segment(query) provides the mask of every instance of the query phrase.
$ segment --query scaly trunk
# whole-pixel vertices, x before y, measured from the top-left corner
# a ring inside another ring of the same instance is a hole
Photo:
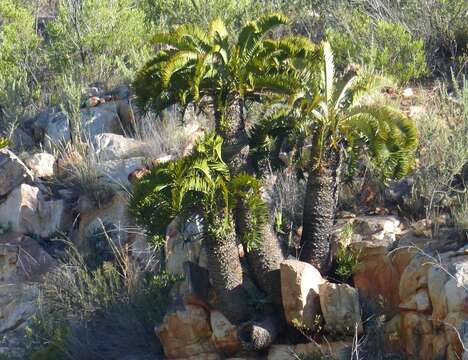
[[[275,304],[281,304],[280,273],[280,264],[284,259],[284,255],[278,238],[276,235],[270,222],[262,226],[259,232],[260,240],[259,246],[250,251],[247,251],[247,258],[250,268],[252,276],[257,286],[266,293]],[[252,232],[251,212],[240,198],[235,212],[237,232],[240,238],[244,238],[247,234]]]
[[[234,323],[239,323],[245,320],[249,316],[247,299],[243,285],[243,274],[238,252],[236,241],[236,235],[233,229],[221,236],[208,228],[212,227],[219,228],[223,220],[219,218],[208,225],[205,231],[207,244],[208,266],[209,275],[211,279],[213,287],[216,293],[220,311]]]
[[[331,150],[325,156],[320,167],[313,171],[309,172],[305,197],[303,220],[303,231],[301,241],[301,248],[300,259],[313,265],[323,273],[326,273],[330,267],[330,236],[334,222],[338,191],[340,155],[338,151]]]
[[[248,138],[245,127],[244,106],[244,102],[242,98],[236,95],[232,99],[228,100],[228,104],[224,110],[215,112],[216,124],[216,133],[223,137],[223,158],[230,168],[232,176],[246,170],[249,149]]]
[[[265,318],[259,322],[249,322],[241,326],[238,331],[238,336],[244,348],[248,351],[261,351],[268,348],[276,339],[278,335],[280,327],[280,322],[279,317],[273,315]]]

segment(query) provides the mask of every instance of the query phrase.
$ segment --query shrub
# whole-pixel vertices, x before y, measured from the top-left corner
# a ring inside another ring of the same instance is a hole
[[[80,254],[73,248],[69,248],[67,261],[62,263],[57,269],[47,275],[41,289],[41,309],[26,333],[24,358],[35,360],[46,359],[111,359],[120,358],[125,355],[131,355],[139,359],[153,358],[157,350],[153,330],[154,325],[162,321],[169,299],[169,291],[179,278],[173,275],[162,273],[156,275],[148,273],[143,269],[139,268],[127,254],[125,249],[113,246],[115,262],[105,262],[94,270],[89,268]]]
[[[120,81],[131,78],[134,69],[144,63],[148,55],[147,43],[149,32],[144,23],[144,14],[142,10],[137,8],[135,0],[60,0],[58,7],[58,16],[46,26],[46,35],[49,45],[48,49],[55,72],[80,72],[85,82],[98,81]]]
[[[0,118],[0,132],[5,131],[6,127],[19,120],[22,116],[31,114],[36,107],[35,103],[40,97],[40,78],[39,73],[45,62],[44,54],[41,50],[41,40],[35,31],[35,21],[31,9],[21,5],[18,1],[10,0],[1,0],[0,5]]]
[[[367,64],[380,71],[386,72],[402,82],[420,78],[426,74],[427,70],[424,51],[424,41],[415,38],[401,25],[383,20],[375,20],[354,10],[350,23],[338,28],[329,28],[326,32],[326,36],[331,43],[335,53],[337,65],[343,68],[349,61]]]

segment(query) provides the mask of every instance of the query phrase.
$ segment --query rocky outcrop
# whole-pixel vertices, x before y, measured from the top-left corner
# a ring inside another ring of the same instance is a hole
[[[37,242],[18,233],[11,232],[4,235],[0,235],[0,333],[17,328],[23,324],[32,316],[36,309],[37,304],[36,300],[38,293],[37,282],[41,280],[42,276],[55,267],[56,261],[46,252],[41,248]]]
[[[0,197],[6,195],[18,186],[24,182],[28,181],[32,181],[33,176],[31,172],[21,160],[17,156],[7,149],[0,149]]]
[[[0,204],[0,224],[16,232],[44,237],[49,236],[60,229],[64,207],[63,200],[46,200],[38,187],[22,184],[10,193],[5,201]]]
[[[325,282],[320,273],[316,268],[309,264],[298,260],[286,260],[280,264],[281,284],[281,289],[283,308],[286,321],[291,325],[296,326],[299,324],[303,324],[312,329],[317,317],[320,313],[319,286]]]
[[[320,301],[321,308],[327,331],[333,334],[338,334],[347,335],[362,334],[363,328],[361,317],[361,310],[359,300],[358,291],[347,284],[335,284],[326,282],[319,285]]]
[[[125,159],[145,156],[144,148],[145,144],[135,139],[122,136],[122,135],[110,133],[102,133],[95,136],[93,139],[94,150],[98,158],[102,161]]]
[[[55,157],[51,154],[44,152],[38,153],[32,155],[25,160],[25,164],[31,169],[35,177],[42,178],[52,177],[54,174],[54,166],[56,161]]]

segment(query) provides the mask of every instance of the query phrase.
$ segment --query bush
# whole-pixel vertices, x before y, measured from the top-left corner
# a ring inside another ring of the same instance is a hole
[[[8,126],[17,121],[23,116],[30,115],[36,108],[35,103],[40,97],[40,70],[46,63],[44,55],[40,48],[41,40],[35,31],[35,20],[31,9],[20,5],[18,1],[10,0],[1,0],[0,5],[0,110],[0,133],[6,131]]]
[[[342,68],[351,61],[366,64],[380,71],[384,71],[402,82],[420,78],[427,73],[424,50],[424,41],[415,38],[401,25],[383,20],[373,21],[371,17],[354,11],[350,23],[345,26],[334,28],[330,28],[326,31],[326,35],[333,47],[337,65]]]
[[[129,354],[139,359],[154,358],[157,349],[156,338],[153,331],[154,325],[162,321],[170,297],[169,292],[179,278],[171,274],[161,273],[157,275],[151,274],[136,266],[124,249],[113,246],[115,262],[105,262],[95,270],[90,269],[76,249],[71,248],[68,253],[69,258],[51,273],[47,275],[41,289],[41,309],[26,333],[24,358],[33,360],[48,359],[60,360],[65,359],[117,359]]]
[[[48,49],[55,72],[71,72],[80,73],[85,83],[98,80],[105,81],[121,81],[130,79],[134,70],[145,62],[149,53],[147,43],[150,34],[144,23],[144,14],[142,10],[136,7],[136,2],[132,0],[63,0],[59,2],[57,18],[49,23],[46,28],[46,36],[48,40]]]

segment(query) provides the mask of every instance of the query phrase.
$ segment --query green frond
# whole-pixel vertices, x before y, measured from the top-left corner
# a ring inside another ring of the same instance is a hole
[[[8,146],[9,146],[9,140],[4,138],[0,138],[0,149],[5,148]]]
[[[209,26],[209,37],[216,40],[216,43],[223,41],[228,38],[228,32],[224,23],[221,19],[220,20],[219,18],[212,21]]]
[[[334,67],[333,52],[329,43],[325,42],[323,43],[324,63],[324,91],[327,104],[331,104],[333,98],[334,90],[335,72]]]
[[[164,64],[164,66],[161,70],[161,81],[163,86],[166,87],[168,86],[174,73],[189,65],[193,65],[197,59],[198,61],[198,55],[192,51],[179,51],[171,56]]]

